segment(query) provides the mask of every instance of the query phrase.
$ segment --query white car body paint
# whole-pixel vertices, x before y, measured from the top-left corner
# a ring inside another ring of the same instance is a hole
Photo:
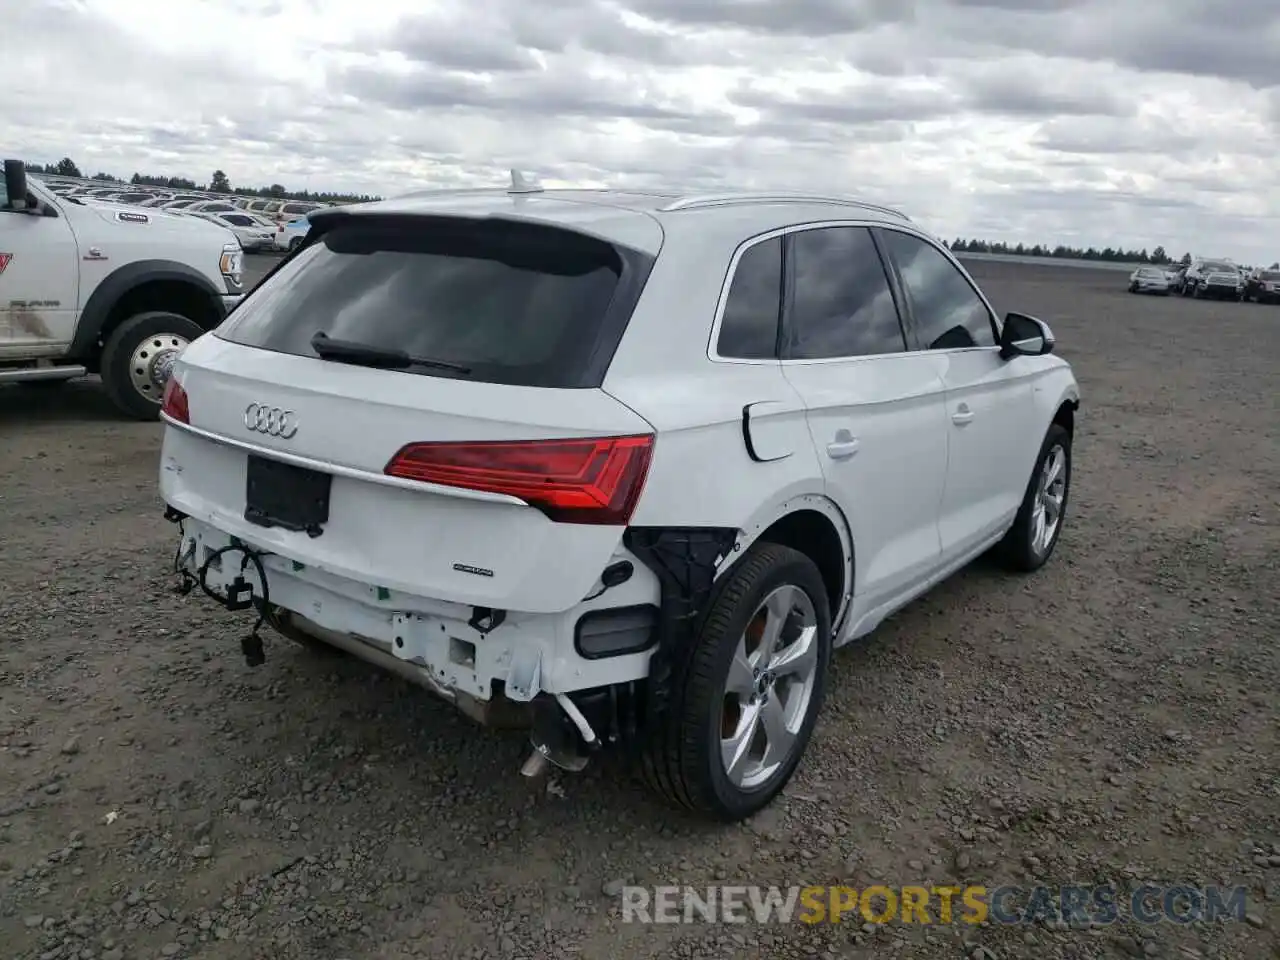
[[[162,499],[183,514],[189,570],[233,537],[265,553],[271,600],[324,630],[354,636],[422,670],[443,688],[487,700],[500,680],[526,700],[540,691],[561,694],[643,678],[649,652],[589,660],[574,650],[574,627],[585,612],[659,602],[659,579],[623,545],[624,527],[554,522],[516,497],[387,477],[383,468],[403,445],[420,441],[506,441],[653,434],[652,462],[629,525],[723,527],[738,531],[737,544],[718,562],[721,573],[778,520],[802,509],[829,520],[844,549],[845,595],[832,598],[837,644],[856,638],[998,541],[1012,523],[1046,432],[1062,404],[1079,402],[1071,366],[1054,354],[1000,359],[998,348],[935,350],[825,361],[736,361],[715,356],[715,335],[737,250],[753,237],[817,222],[901,230],[937,243],[907,221],[869,206],[813,198],[696,202],[665,210],[674,198],[587,191],[516,195],[495,191],[405,199],[345,208],[352,219],[376,212],[539,223],[624,245],[656,258],[600,385],[580,390],[514,386],[353,366],[232,343],[215,332],[188,347],[173,374],[191,401],[189,424],[167,417],[159,477]],[[330,518],[321,536],[253,525],[244,518],[246,459],[251,453],[333,474]],[[291,412],[298,431],[285,440],[247,427],[250,403]],[[287,267],[249,295],[227,325],[292,294]],[[633,563],[632,579],[601,594],[601,571],[621,559]],[[490,633],[468,625],[476,607],[506,611],[506,620]],[[209,573],[209,586],[221,590],[239,566]],[[748,428],[757,459],[744,441],[744,407],[757,412]],[[459,660],[456,640],[475,653]]]

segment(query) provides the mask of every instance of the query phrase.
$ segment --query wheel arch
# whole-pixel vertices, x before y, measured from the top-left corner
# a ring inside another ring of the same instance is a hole
[[[1050,423],[1062,426],[1067,432],[1070,437],[1074,438],[1075,415],[1080,403],[1079,398],[1067,396],[1060,401]]]
[[[802,553],[815,563],[827,589],[833,630],[838,631],[848,613],[854,592],[856,564],[855,547],[848,522],[840,508],[825,494],[813,492],[797,493],[762,508],[742,529],[730,556],[726,557],[717,573],[717,579],[756,542],[767,542],[789,547]]]
[[[98,284],[80,312],[68,357],[95,369],[104,344],[114,329],[129,316],[149,310],[164,310],[185,315],[207,332],[215,327],[226,317],[221,293],[208,278],[195,269],[181,262],[155,259],[131,262],[116,269]]]

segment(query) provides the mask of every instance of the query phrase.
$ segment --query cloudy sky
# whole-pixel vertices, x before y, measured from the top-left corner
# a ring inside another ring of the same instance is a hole
[[[0,153],[48,162],[69,154],[87,172],[180,174],[203,182],[219,167],[236,183],[354,189],[386,195],[421,187],[502,183],[510,166],[537,172],[548,184],[831,189],[898,204],[936,233],[1033,242],[1154,247],[1268,263],[1280,257],[1280,7],[1274,0],[613,0],[15,0],[6,6],[0,62]]]

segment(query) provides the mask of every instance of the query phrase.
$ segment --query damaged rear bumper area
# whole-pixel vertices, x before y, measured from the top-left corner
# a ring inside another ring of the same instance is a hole
[[[173,566],[183,593],[199,592],[231,611],[244,611],[253,624],[240,646],[249,665],[264,663],[265,650],[258,631],[264,624],[301,643],[320,643],[336,648],[435,693],[484,726],[529,728],[531,749],[521,771],[532,776],[553,765],[570,770],[582,769],[591,754],[604,746],[637,744],[670,702],[681,656],[695,640],[720,563],[733,551],[738,531],[679,528],[631,528],[623,538],[624,548],[606,567],[595,590],[577,606],[558,614],[532,614],[478,607],[407,594],[339,576],[237,539],[171,508],[164,515],[182,530]]]

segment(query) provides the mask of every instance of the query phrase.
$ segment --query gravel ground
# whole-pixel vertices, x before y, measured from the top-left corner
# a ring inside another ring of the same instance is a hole
[[[1070,521],[1052,564],[1031,579],[1008,578],[979,563],[895,617],[867,642],[836,656],[831,696],[807,758],[788,793],[751,824],[725,829],[686,820],[651,801],[608,763],[539,783],[517,777],[521,736],[479,732],[443,703],[342,657],[320,657],[271,637],[264,667],[245,668],[237,645],[248,621],[172,591],[167,571],[174,541],[155,492],[159,427],[120,422],[91,381],[48,394],[0,387],[0,923],[0,955],[6,958],[374,958],[1031,957],[1280,957],[1280,737],[1276,693],[1280,670],[1280,434],[1277,426],[1280,308],[1131,297],[1115,272],[980,262],[972,268],[1001,307],[1049,319],[1084,389]],[[1058,922],[1028,926],[741,926],[621,924],[614,892],[619,881],[649,884],[1114,883],[1125,889],[1141,882],[1248,885],[1248,922],[1066,929]]]

